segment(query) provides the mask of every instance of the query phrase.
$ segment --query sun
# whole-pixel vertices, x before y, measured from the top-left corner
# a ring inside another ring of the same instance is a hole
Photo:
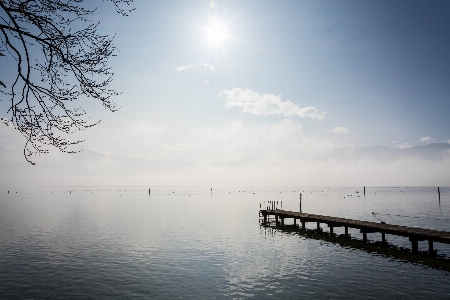
[[[209,44],[217,46],[219,46],[229,39],[228,29],[225,23],[218,21],[214,20],[216,21],[211,21],[208,25],[206,29],[206,38]]]

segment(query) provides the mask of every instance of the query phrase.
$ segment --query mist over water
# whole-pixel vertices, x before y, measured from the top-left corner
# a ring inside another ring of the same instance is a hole
[[[436,187],[366,188],[365,198],[362,188],[278,188],[212,187],[197,188],[175,187],[152,187],[150,196],[147,187],[73,187],[67,188],[44,188],[32,190],[0,190],[0,298],[63,298],[72,299],[108,297],[124,298],[195,299],[223,299],[252,297],[256,299],[324,298],[369,299],[392,298],[441,299],[450,298],[449,273],[401,260],[291,233],[260,226],[258,210],[270,201],[279,201],[278,206],[286,210],[299,211],[299,193],[302,193],[302,212],[347,218],[450,231],[450,188],[442,187],[440,204]],[[388,242],[410,248],[409,239],[387,235]],[[446,245],[435,243],[438,254],[450,255],[450,248]],[[369,240],[381,240],[379,233],[368,234]],[[419,250],[427,250],[427,242],[419,242]],[[359,232],[349,230],[353,237],[359,237]],[[338,235],[344,228],[335,228]]]

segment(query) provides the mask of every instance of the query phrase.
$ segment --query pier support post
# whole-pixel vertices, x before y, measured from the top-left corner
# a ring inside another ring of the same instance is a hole
[[[417,253],[418,251],[418,241],[414,239],[410,238],[410,239],[412,246],[412,251],[413,253]]]
[[[285,218],[281,217],[281,225],[284,226],[284,219]]]
[[[320,226],[320,222],[317,222],[317,232],[320,232],[321,230]]]
[[[264,214],[264,224],[268,223],[267,222],[267,214]]]
[[[306,226],[305,225],[305,221],[300,222],[302,223],[302,229],[305,230]]]
[[[434,254],[433,244],[433,240],[429,239],[431,240],[428,240],[429,246],[429,253],[430,255]]]
[[[363,232],[363,242],[366,243],[367,243],[367,233],[365,232]]]
[[[382,232],[382,244],[383,246],[386,245],[386,241],[385,232]]]
[[[276,224],[277,226],[279,222],[279,218],[278,215],[274,216],[276,217]]]
[[[298,219],[294,218],[294,226],[298,225],[296,223],[296,220]]]
[[[329,225],[330,236],[334,235],[333,234],[333,226],[331,226]]]
[[[345,226],[345,237],[348,237],[348,226]]]

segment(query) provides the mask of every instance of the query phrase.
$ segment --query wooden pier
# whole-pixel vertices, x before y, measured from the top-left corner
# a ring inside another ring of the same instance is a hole
[[[337,227],[345,227],[345,236],[348,236],[348,228],[352,228],[359,229],[363,236],[363,242],[367,242],[367,233],[381,233],[382,244],[386,244],[386,234],[408,237],[411,243],[413,253],[418,253],[418,241],[428,241],[430,254],[434,255],[436,252],[433,248],[433,243],[436,242],[450,244],[450,232],[441,231],[403,226],[356,220],[334,217],[289,211],[274,209],[276,210],[260,210],[260,214],[264,219],[264,223],[267,223],[267,217],[274,216],[277,224],[284,226],[284,219],[289,218],[293,218],[295,227],[298,219],[303,230],[306,222],[313,222],[317,223],[317,230],[320,231],[320,223],[327,224],[329,228],[330,235],[333,235],[333,229]]]

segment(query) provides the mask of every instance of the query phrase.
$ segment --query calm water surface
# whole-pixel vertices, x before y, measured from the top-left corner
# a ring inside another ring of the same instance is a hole
[[[259,226],[258,212],[260,204],[264,207],[268,200],[283,201],[283,209],[299,211],[299,193],[303,193],[302,212],[450,231],[450,188],[441,188],[441,200],[439,204],[436,187],[367,188],[365,198],[361,188],[291,188],[266,189],[254,188],[214,188],[212,195],[209,187],[201,188],[153,187],[150,197],[147,188],[78,187],[74,188],[46,188],[31,190],[0,190],[0,298],[40,299],[123,298],[170,299],[239,299],[252,297],[256,299],[290,299],[294,298],[315,299],[338,298],[371,299],[389,298],[402,299],[450,299],[450,273],[377,254]],[[387,236],[389,242],[409,248],[410,244],[407,238]],[[450,256],[450,247],[436,243],[438,253]],[[426,250],[429,245],[425,242],[419,242],[419,250]],[[377,234],[369,234],[370,240],[381,240]],[[358,237],[358,231],[350,231],[353,236]]]

